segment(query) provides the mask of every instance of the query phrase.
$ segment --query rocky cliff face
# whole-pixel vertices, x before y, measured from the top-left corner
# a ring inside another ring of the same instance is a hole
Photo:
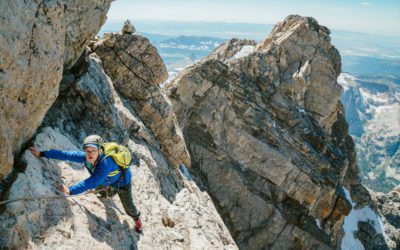
[[[102,45],[96,45],[99,55],[88,49],[71,69],[65,71],[60,86],[60,94],[46,116],[35,138],[35,145],[42,150],[52,148],[64,150],[79,150],[83,138],[90,133],[102,134],[106,140],[122,143],[128,146],[136,157],[133,166],[133,178],[134,200],[141,211],[145,234],[139,235],[133,231],[133,220],[125,214],[118,198],[97,198],[94,194],[71,199],[69,203],[64,200],[41,200],[13,203],[8,204],[0,216],[0,246],[8,248],[58,248],[135,249],[139,248],[186,249],[238,249],[215,208],[208,194],[199,190],[195,183],[187,180],[176,170],[175,163],[188,161],[189,157],[174,115],[168,103],[157,86],[165,77],[165,67],[156,51],[146,39],[136,34],[107,34],[101,41],[106,43],[111,36],[122,41],[126,45],[115,53]],[[57,195],[56,188],[62,181],[68,185],[87,178],[88,175],[81,165],[45,159],[37,159],[29,152],[25,152],[23,158],[27,165],[26,171],[21,173],[10,189],[8,199],[22,196]],[[108,58],[123,52],[130,51],[123,60]],[[171,142],[176,143],[176,149],[164,149]],[[146,73],[151,72],[150,80],[140,82],[147,77]],[[140,88],[135,85],[134,77],[138,77]],[[163,123],[153,125],[161,120],[160,116],[166,117]],[[119,72],[117,77],[111,73],[114,69]],[[120,82],[120,79],[129,79],[133,81]],[[113,69],[108,68],[112,64],[115,59]],[[132,72],[144,70],[136,75]],[[103,67],[112,71],[104,71]],[[130,68],[125,65],[135,65]]]
[[[360,208],[369,203],[369,193],[360,185],[353,141],[349,135],[343,107],[339,100],[341,88],[336,80],[340,72],[340,54],[330,43],[329,30],[319,25],[314,19],[295,16],[290,16],[275,27],[268,37],[255,46],[254,42],[233,40],[218,48],[205,60],[182,71],[175,80],[167,86],[172,103],[192,157],[192,173],[210,194],[239,247],[244,249],[267,248],[286,249],[335,248],[340,246],[343,219],[349,214],[352,206],[342,187],[347,185]]]
[[[20,1],[6,0],[0,2],[0,15],[1,19],[0,32],[0,52],[1,56],[0,65],[0,142],[3,146],[0,158],[0,179],[9,173],[15,160],[19,158],[21,145],[31,138],[48,110],[57,97],[59,84],[64,70],[72,66],[78,58],[91,38],[97,33],[106,19],[106,15],[112,0],[66,1]]]

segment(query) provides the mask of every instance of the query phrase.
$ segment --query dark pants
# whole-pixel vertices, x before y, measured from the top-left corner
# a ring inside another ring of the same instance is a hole
[[[104,190],[98,193],[100,193],[102,197],[111,197],[118,193],[120,199],[126,213],[130,216],[135,219],[139,218],[140,214],[133,201],[133,199],[131,191],[131,184],[130,182],[127,186],[123,187],[116,188],[111,186],[103,187],[105,186],[100,186],[95,189],[97,190]]]

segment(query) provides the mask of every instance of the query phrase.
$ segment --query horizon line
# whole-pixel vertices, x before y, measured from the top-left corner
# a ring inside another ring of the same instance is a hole
[[[133,18],[124,19],[120,18],[122,19],[107,19],[107,20],[102,27],[109,22],[117,23],[119,22],[123,22],[127,20],[131,21],[131,25],[132,23],[135,27],[135,21],[154,22],[166,22],[187,23],[216,23],[237,24],[241,24],[262,25],[269,25],[274,26],[280,22],[284,21],[283,20],[275,23],[270,23],[250,22],[246,22],[224,21],[216,21],[194,20],[177,20],[167,19],[169,20],[163,19],[148,19],[138,18],[133,20],[136,20],[132,22]],[[400,34],[396,35],[397,34],[385,34],[385,35],[374,33],[359,31],[340,29],[330,28],[324,25],[322,25],[317,21],[320,26],[322,26],[327,27],[331,32],[334,31],[342,31],[362,34],[366,35],[379,36],[383,36],[393,38],[400,38]],[[314,17],[308,16],[315,19],[316,20]]]

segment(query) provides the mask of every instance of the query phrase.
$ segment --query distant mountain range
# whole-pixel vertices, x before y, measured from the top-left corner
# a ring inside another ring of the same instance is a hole
[[[211,22],[186,22],[164,21],[154,21],[132,20],[135,27],[139,32],[143,32],[155,34],[160,34],[175,37],[182,35],[191,36],[208,36],[225,39],[235,38],[233,37],[260,40],[267,36],[273,28],[274,24],[264,24],[242,23]],[[102,28],[100,32],[119,31],[124,23],[122,22],[107,22]]]
[[[141,33],[148,38],[157,47],[165,62],[169,70],[173,70],[175,68],[182,68],[204,57],[221,44],[228,40],[222,38],[202,36],[183,36],[173,37],[147,33]],[[341,51],[350,51],[349,49],[337,47],[342,54],[342,71],[356,75],[367,75],[371,76],[378,75],[382,78],[390,79],[396,83],[400,83],[398,76],[400,75],[400,57],[395,57],[377,56],[373,54],[357,55],[349,55]],[[356,46],[352,51],[359,49]]]
[[[251,39],[259,41],[266,37],[270,32],[274,26],[273,24],[241,23],[211,22],[190,22],[137,20],[133,20],[133,23],[139,32],[158,34],[157,40],[162,40],[183,35],[187,36],[214,37],[222,39],[239,38]],[[332,44],[339,48],[341,55],[362,56],[368,56],[390,58],[400,58],[400,37],[384,36],[368,34],[358,32],[338,30],[331,30]],[[109,21],[103,26],[100,33],[120,30],[124,22],[113,22]]]
[[[143,34],[156,46],[164,61],[167,66],[168,71],[172,71],[176,68],[183,68],[206,56],[217,47],[221,44],[225,42],[225,40],[220,38],[211,37],[187,36],[179,36],[174,38],[170,38],[163,40],[158,40],[154,39],[154,35],[150,34]]]
[[[349,124],[349,131],[355,140],[359,166],[361,171],[362,178],[365,185],[377,191],[388,192],[396,186],[400,184],[400,85],[398,84],[400,78],[392,79],[386,77],[374,76],[354,76],[345,73],[340,75],[338,82],[343,86],[343,92],[341,96],[341,101],[345,107],[346,115],[346,119]]]
[[[377,75],[386,76],[388,77],[400,74],[400,58],[388,58],[373,56],[362,56],[342,55],[342,71],[347,72],[358,75],[371,75],[369,76]],[[396,78],[392,77],[394,81],[398,83],[400,81]]]

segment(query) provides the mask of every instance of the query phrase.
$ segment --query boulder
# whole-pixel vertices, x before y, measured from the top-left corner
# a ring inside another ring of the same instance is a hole
[[[134,27],[130,22],[129,20],[126,20],[124,23],[122,30],[122,34],[131,34],[136,32],[134,31],[136,31]]]

